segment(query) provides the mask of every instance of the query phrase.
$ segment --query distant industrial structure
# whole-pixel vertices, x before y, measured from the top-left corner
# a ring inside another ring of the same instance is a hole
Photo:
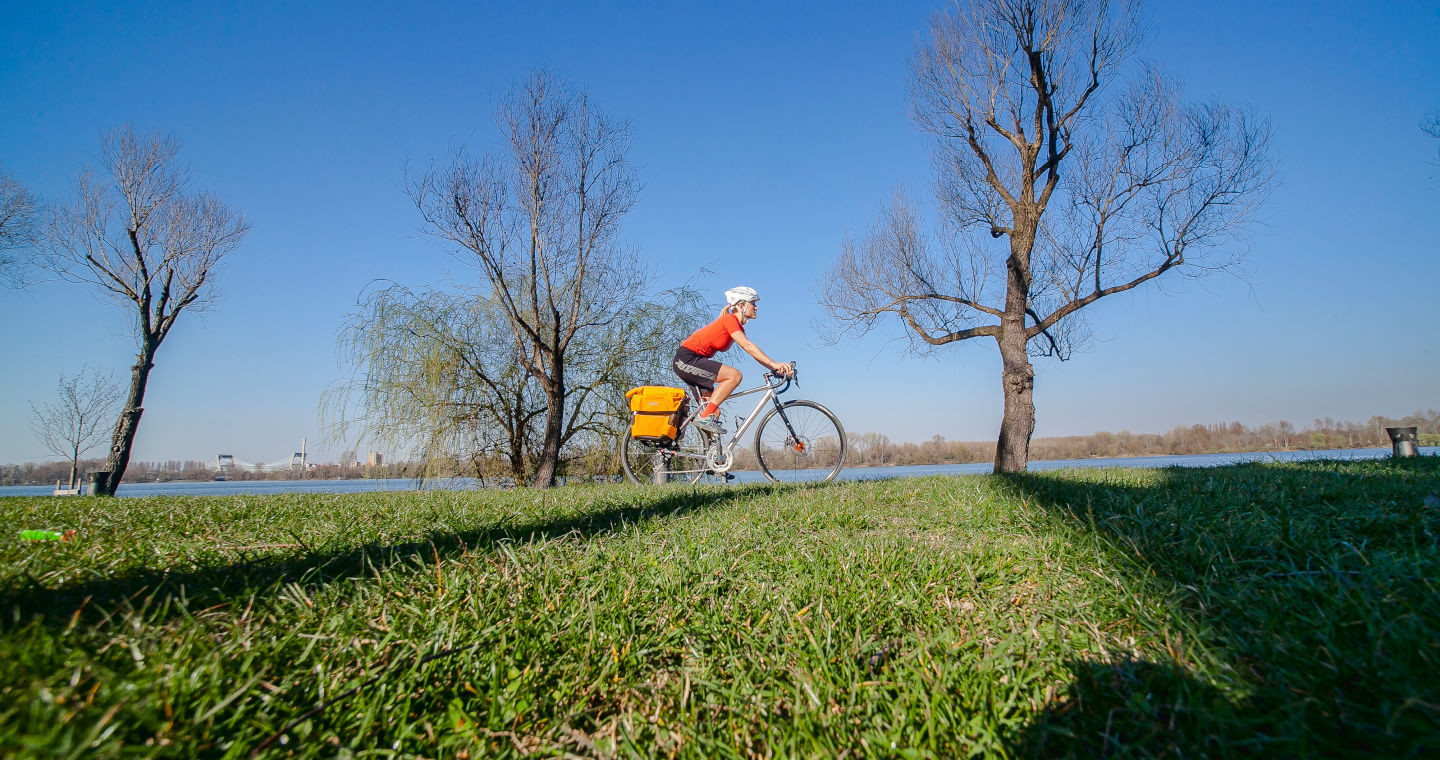
[[[270,463],[252,463],[237,459],[232,455],[227,453],[217,454],[215,461],[215,469],[222,474],[238,469],[258,471],[303,470],[309,467],[307,450],[308,438],[302,438],[302,445],[301,450],[292,454],[289,458]]]

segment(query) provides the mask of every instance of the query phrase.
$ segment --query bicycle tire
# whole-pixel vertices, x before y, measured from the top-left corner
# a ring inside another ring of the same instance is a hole
[[[663,446],[654,442],[634,439],[627,430],[621,440],[619,453],[623,472],[628,481],[639,484],[695,484],[705,478],[707,473],[703,471],[693,471],[699,464],[686,465],[686,472],[670,472],[674,455],[668,452],[676,450],[702,456],[704,449],[700,439],[700,433],[689,426],[682,428],[680,438],[677,442]],[[658,480],[655,476],[658,464],[664,464],[665,472]]]
[[[823,405],[807,400],[796,400],[781,404],[779,409],[772,407],[761,420],[755,435],[754,452],[761,471],[769,480],[777,482],[832,481],[841,471],[848,448],[843,427],[837,417]],[[779,415],[783,408],[785,420]],[[796,437],[790,436],[792,427]],[[787,428],[786,419],[791,423]]]

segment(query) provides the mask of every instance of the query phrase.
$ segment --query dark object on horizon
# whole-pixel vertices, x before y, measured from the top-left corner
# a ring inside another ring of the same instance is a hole
[[[92,496],[103,496],[112,493],[107,489],[110,472],[105,470],[97,470],[89,473],[89,477],[91,484],[88,493]]]
[[[1417,427],[1387,427],[1385,429],[1393,444],[1393,457],[1397,458],[1418,456],[1417,441]]]

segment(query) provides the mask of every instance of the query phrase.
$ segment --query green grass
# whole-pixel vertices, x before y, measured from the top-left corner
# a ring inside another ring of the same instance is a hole
[[[1428,460],[1273,464],[1197,470],[1079,470],[1009,477],[961,476],[816,486],[703,488],[578,487],[552,491],[395,493],[202,498],[0,500],[0,757],[250,757],[318,757],[825,757],[1090,756],[1177,757],[1434,756],[1440,745],[1440,511],[1422,504],[1440,485],[1440,460]],[[79,529],[72,544],[20,543],[23,528]]]

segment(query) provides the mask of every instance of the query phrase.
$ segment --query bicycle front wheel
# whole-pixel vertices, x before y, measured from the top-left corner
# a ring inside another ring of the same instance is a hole
[[[770,480],[780,482],[815,481],[829,481],[834,479],[842,469],[847,449],[843,427],[834,414],[815,402],[800,400],[783,403],[778,409],[772,408],[761,421],[756,434],[754,451],[761,470]]]

